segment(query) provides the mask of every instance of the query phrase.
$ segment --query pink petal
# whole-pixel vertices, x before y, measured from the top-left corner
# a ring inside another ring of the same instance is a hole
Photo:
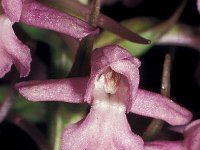
[[[127,103],[127,112],[129,112],[131,108],[132,104],[133,105],[136,95],[137,89],[138,91],[139,79],[139,71],[136,64],[135,64],[129,60],[120,60],[122,61],[118,61],[110,65],[111,67],[114,71],[123,75],[127,78],[128,82],[127,80],[129,87],[129,101]]]
[[[82,78],[78,78],[50,80],[23,82],[16,84],[16,88],[19,90],[20,94],[27,98],[28,100],[33,101],[59,101],[75,103],[79,103],[83,102],[83,97],[85,92],[88,79],[89,78],[83,77]]]
[[[140,66],[140,61],[136,58],[132,57],[128,51],[117,45],[109,45],[102,48],[99,48],[94,51],[92,55],[91,62],[91,71],[90,78],[88,84],[87,90],[85,96],[85,101],[89,102],[90,104],[93,98],[92,96],[92,92],[94,85],[95,79],[99,77],[99,75],[109,67],[110,67],[115,71],[125,76],[129,81],[131,84],[133,80],[134,82],[134,86],[133,84],[129,85],[131,86],[131,90],[136,90],[138,85],[139,79],[139,72],[137,68]],[[133,91],[132,94],[134,93]]]
[[[200,119],[195,121],[194,121],[185,128],[184,134],[185,140],[184,139],[184,144],[186,148],[186,149],[191,150],[200,150]]]
[[[85,22],[82,21],[67,14],[63,13],[60,12],[56,10],[46,6],[39,3],[34,0],[24,0],[22,11],[22,16],[21,14],[20,22],[26,23],[26,24],[37,27],[51,30],[66,34],[78,39],[81,39],[86,36],[92,34],[97,34],[99,30],[89,25]]]
[[[188,125],[186,127],[184,131],[184,140],[182,141],[162,141],[146,142],[145,145],[145,150],[199,150],[200,148],[200,119],[195,121],[194,121]]]
[[[1,26],[0,31],[0,51],[2,58],[0,62],[1,69],[0,70],[0,77],[2,77],[9,71],[12,64],[14,64],[17,68],[19,70],[21,78],[22,77],[24,77],[28,75],[30,71],[30,67],[31,57],[29,48],[20,41],[19,41],[14,32],[12,28],[13,23],[4,15],[1,15],[0,18],[0,22]]]
[[[12,65],[12,61],[7,55],[6,53],[5,55],[5,52],[1,50],[1,47],[0,49],[0,55],[2,58],[0,60],[0,78],[2,78],[6,73],[10,71]]]
[[[181,141],[173,141],[175,142],[171,141],[173,142],[167,141],[157,141],[153,142],[147,142],[146,141],[144,150],[184,150]],[[189,150],[188,148],[187,150]]]
[[[61,149],[64,150],[105,150],[143,150],[143,140],[138,136],[132,133],[132,132],[129,126],[125,113],[125,111],[119,111],[118,108],[108,104],[109,105],[107,105],[102,102],[92,106],[90,112],[85,119],[80,122],[76,123],[76,124],[66,128],[63,134],[62,139]]]
[[[159,119],[163,120],[167,122],[172,125],[180,125],[188,123],[192,118],[192,116],[191,112],[190,112],[184,108],[178,105],[171,100],[166,97],[162,96],[162,95],[140,89],[139,91],[138,89],[137,97],[131,108],[131,112],[142,115]]]
[[[197,8],[200,14],[200,0],[197,0]]]
[[[111,64],[117,61],[118,61],[128,58],[132,57],[128,51],[121,47],[117,45],[110,45],[100,48],[95,49],[95,50],[92,55],[91,61],[92,67],[92,72],[97,72],[101,69],[107,67]]]
[[[2,0],[1,3],[4,10],[6,14],[12,22],[18,22],[20,18],[22,10],[22,0]]]

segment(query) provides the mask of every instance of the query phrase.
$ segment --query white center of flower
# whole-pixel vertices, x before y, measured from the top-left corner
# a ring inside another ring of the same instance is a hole
[[[126,109],[126,103],[128,99],[128,88],[127,83],[124,77],[120,74],[116,72],[111,69],[108,69],[107,71],[100,75],[101,76],[97,78],[95,82],[95,86],[93,90],[93,94],[94,102],[93,108],[101,108],[101,110],[112,110],[118,112],[124,112]]]
[[[115,94],[118,88],[120,81],[121,77],[120,74],[119,74],[112,70],[110,70],[104,74],[101,75],[99,79],[99,81],[103,83],[103,87],[105,92],[109,94]]]

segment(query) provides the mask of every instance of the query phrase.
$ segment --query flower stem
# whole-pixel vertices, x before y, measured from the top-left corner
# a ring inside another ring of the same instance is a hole
[[[165,96],[170,97],[170,77],[171,65],[172,61],[171,56],[170,54],[166,54],[164,63],[163,67],[162,82],[161,89],[160,93]],[[147,128],[143,135],[143,138],[148,141],[151,140],[157,136],[155,135],[158,135],[162,129],[163,125],[164,125],[164,121],[157,119],[153,119],[153,120]]]
[[[81,76],[88,75],[90,71],[90,59],[93,47],[93,45],[95,38],[94,36],[87,36],[89,37],[85,37],[80,43],[75,60],[74,64],[73,65],[72,69],[69,75],[70,77],[75,76]],[[93,0],[91,6],[92,6],[90,16],[88,21],[91,25],[96,26],[97,26],[97,23],[100,12],[100,0]]]
[[[97,22],[99,17],[100,12],[100,8],[101,4],[100,6],[101,2],[100,4],[101,0],[93,0],[91,6],[92,4],[92,9],[90,14],[89,23],[90,25],[91,23],[91,25],[96,27],[97,26]]]
[[[14,89],[10,88],[9,88],[5,96],[4,96],[2,104],[0,106],[0,123],[5,119],[10,110],[13,103],[14,91]]]

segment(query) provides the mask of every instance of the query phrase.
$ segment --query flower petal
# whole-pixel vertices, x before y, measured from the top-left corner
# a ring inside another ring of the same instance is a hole
[[[162,141],[146,142],[145,145],[145,150],[199,150],[200,148],[200,119],[195,121],[194,121],[185,127],[184,134],[184,140],[182,141]]]
[[[1,62],[1,68],[0,77],[4,76],[10,69],[12,63],[16,66],[20,73],[20,76],[23,77],[27,76],[29,74],[30,70],[30,64],[31,60],[30,49],[20,41],[19,41],[14,32],[12,28],[13,23],[4,15],[1,15],[0,18],[1,27],[0,30],[0,52],[2,57],[3,55]]]
[[[127,103],[127,112],[129,112],[131,108],[131,107],[134,102],[136,95],[137,89],[138,91],[139,79],[139,71],[137,66],[138,65],[134,63],[129,60],[120,60],[122,61],[118,61],[110,65],[111,67],[114,71],[123,75],[127,78],[129,87],[129,101]]]
[[[181,141],[173,141],[175,142],[171,141],[172,142],[168,141],[156,141],[154,142],[147,142],[146,141],[144,150],[183,150],[183,146]]]
[[[81,78],[75,78],[50,80],[23,82],[16,84],[16,88],[19,90],[20,94],[21,94],[29,100],[32,101],[59,101],[75,103],[79,103],[83,102],[83,97],[85,92],[88,79],[87,77],[83,77]]]
[[[190,112],[184,108],[178,105],[168,98],[158,94],[152,92],[139,89],[137,95],[136,99],[132,106],[131,111],[131,112],[142,115],[159,119],[163,120],[167,122],[172,125],[180,125],[188,123],[192,118],[192,116],[191,112]]]
[[[197,0],[197,8],[200,14],[200,0]]]
[[[22,10],[22,0],[2,0],[1,3],[4,10],[9,19],[13,22],[18,22],[20,19],[21,14]]]
[[[92,67],[92,72],[97,72],[101,69],[107,67],[111,64],[117,61],[118,61],[128,58],[132,57],[128,51],[121,47],[117,45],[110,45],[100,48],[95,49],[95,50],[92,55],[91,61]]]
[[[108,105],[104,103],[99,102],[98,104],[92,106],[90,111],[86,118],[80,122],[76,123],[76,124],[66,128],[63,134],[62,139],[61,149],[64,150],[86,150],[84,149],[91,150],[133,150],[131,149],[138,150],[143,150],[143,143],[144,145],[142,138],[132,133],[129,125],[124,111],[119,111],[117,107],[110,106],[109,102],[108,101]]]
[[[78,39],[81,39],[86,36],[92,34],[97,34],[99,30],[76,18],[64,13],[62,13],[56,10],[46,6],[39,3],[34,0],[25,0],[23,4],[22,13],[20,20],[20,22],[22,22],[32,26],[38,27],[55,31],[66,34]]]
[[[117,45],[110,45],[100,48],[97,49],[93,52],[91,60],[91,71],[90,78],[88,83],[88,87],[85,96],[85,100],[89,103],[91,103],[92,99],[92,92],[94,85],[95,79],[104,71],[109,67],[110,67],[115,71],[125,76],[128,80],[131,79],[131,81],[134,80],[133,84],[130,86],[134,85],[134,89],[132,86],[131,88],[132,90],[136,90],[138,85],[139,79],[139,72],[137,68],[140,66],[140,61],[136,58],[132,57],[128,51]]]
[[[2,78],[6,73],[10,71],[12,64],[12,60],[7,56],[8,55],[4,53],[1,49],[0,47],[0,54],[1,58],[0,61],[0,78]]]
[[[184,144],[186,148],[186,149],[191,150],[199,150],[200,148],[200,119],[195,121],[194,121],[185,128],[184,135],[185,139],[184,140]]]

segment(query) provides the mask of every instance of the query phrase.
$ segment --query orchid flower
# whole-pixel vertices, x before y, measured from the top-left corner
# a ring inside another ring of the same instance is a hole
[[[183,132],[184,136],[184,140],[182,141],[176,141],[172,142],[168,141],[162,141],[150,142],[145,144],[145,150],[199,150],[200,148],[200,119],[192,122],[184,128]]]
[[[15,22],[22,22],[33,26],[52,30],[69,35],[75,38],[80,39],[90,34],[94,34],[98,32],[95,28],[90,26],[86,23],[73,17],[66,14],[50,8],[43,5],[33,0],[2,0],[1,3],[4,10],[5,14],[0,14],[0,22],[1,26],[0,31],[0,54],[2,59],[0,61],[0,78],[4,76],[10,69],[13,63],[18,68],[21,77],[25,77],[29,74],[30,70],[31,57],[30,53],[30,49],[20,41],[18,39],[13,31],[12,26]]]
[[[159,94],[144,90],[138,89],[139,79],[139,71],[140,61],[136,58],[131,56],[129,52],[122,48],[116,45],[110,45],[105,47],[97,49],[93,53],[91,59],[91,72],[90,77],[81,77],[61,79],[41,81],[31,81],[19,83],[16,86],[20,93],[30,101],[60,101],[72,103],[87,103],[91,105],[90,113],[81,121],[66,128],[63,133],[61,146],[62,150],[68,150],[103,149],[115,150],[120,149],[128,150],[132,149],[137,150],[143,150],[144,146],[144,143],[141,137],[133,133],[131,130],[126,117],[126,113],[132,112],[141,115],[164,120],[170,124],[175,125],[187,124],[191,120],[192,115],[189,111],[173,102],[173,101]]]

